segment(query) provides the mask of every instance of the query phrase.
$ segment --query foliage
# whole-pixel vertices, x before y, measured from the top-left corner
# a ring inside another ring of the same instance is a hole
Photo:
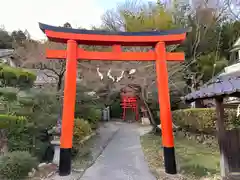
[[[87,91],[88,90],[83,87],[78,87],[77,95],[76,99],[75,117],[77,118],[81,118],[88,121],[92,127],[93,128],[95,129],[97,126],[99,120],[101,120],[101,109],[103,106],[99,101],[99,99],[95,96],[91,96],[86,93]]]
[[[230,51],[234,43],[239,37],[240,30],[239,29],[239,24],[238,20],[228,18],[229,13],[224,5],[220,3],[213,8],[209,7],[212,6],[208,1],[202,8],[198,9],[186,3],[177,3],[176,1],[177,6],[174,10],[174,19],[181,19],[181,23],[182,27],[188,28],[187,38],[178,50],[181,50],[185,52],[186,58],[183,70],[179,71],[179,73],[183,73],[185,81],[188,87],[188,91],[195,91],[201,86],[208,81],[214,76],[223,70],[224,67],[230,63]],[[237,59],[232,60],[236,61]]]
[[[116,99],[111,105],[110,108],[111,106],[110,111],[111,117],[116,118],[121,118],[122,113],[122,109],[120,103],[121,103],[120,99]]]
[[[87,136],[91,134],[92,130],[91,129],[91,125],[88,123],[89,122],[83,119],[75,119],[74,133],[73,140],[75,146],[76,146],[80,145],[82,140]]]
[[[121,118],[122,113],[122,109],[120,104],[121,104],[120,92],[118,92],[116,93],[111,96],[110,96],[109,100],[110,98],[110,116],[116,118]]]
[[[47,77],[45,81],[49,81],[54,80],[56,83],[56,90],[59,91],[62,89],[63,82],[64,80],[64,76],[66,69],[66,62],[64,59],[56,60],[50,59],[46,61],[45,53],[42,53],[47,49],[66,49],[66,45],[65,44],[50,42],[52,41],[46,41],[43,43],[39,43],[39,42],[32,39],[21,40],[21,38],[24,39],[24,37],[19,34],[18,39],[16,43],[15,53],[16,59],[20,60],[21,62],[21,67],[32,69],[38,69]]]
[[[9,101],[13,101],[17,99],[17,96],[16,96],[19,90],[17,88],[9,87],[3,87],[5,88],[0,88],[0,96],[5,98]]]
[[[51,93],[45,90],[30,89],[28,90],[19,90],[12,88],[2,88],[0,92],[5,99],[6,103],[10,107],[10,111],[14,116],[7,115],[14,119],[18,119],[22,116],[25,121],[20,121],[23,123],[12,123],[7,127],[8,147],[10,151],[22,150],[30,152],[35,155],[41,160],[45,154],[46,149],[50,146],[50,138],[47,132],[51,128],[56,125],[57,119],[59,115],[59,104],[58,97],[55,93]],[[9,105],[11,103],[16,105],[14,107]],[[43,135],[46,138],[42,138]]]
[[[22,116],[13,116],[4,114],[0,114],[0,129],[5,129],[19,124],[23,125],[25,124],[27,120],[26,117]]]
[[[19,45],[23,45],[23,43],[26,39],[27,41],[28,36],[27,38],[27,33],[22,32],[24,31],[19,30],[17,31],[13,31],[11,34],[11,36],[13,40],[13,42]]]
[[[87,120],[93,129],[96,129],[98,127],[98,123],[101,119],[101,110],[93,107],[91,109],[90,107],[89,114]]]
[[[3,29],[0,28],[0,49],[3,49],[12,48],[12,38],[8,33],[8,32]]]
[[[24,105],[24,108],[22,108],[22,112],[18,112],[18,114],[24,113],[24,115],[28,117],[29,121],[26,133],[31,136],[32,142],[32,147],[31,152],[37,156],[41,161],[45,153],[46,149],[50,146],[50,135],[46,132],[49,130],[54,126],[57,124],[57,120],[59,116],[59,110],[60,110],[58,97],[59,96],[54,93],[42,90],[30,89],[29,91],[25,91],[18,94],[19,99],[18,99],[20,103]]]
[[[136,31],[141,31],[162,30],[166,30],[170,29],[175,28],[178,26],[173,20],[171,12],[167,10],[166,9],[163,4],[159,3],[139,3],[136,1],[126,1],[125,3],[119,4],[119,5],[116,10],[109,10],[103,15],[102,20],[103,24],[103,28],[106,29],[114,31],[118,31],[123,30],[131,32]]]
[[[20,151],[14,151],[16,152],[11,152],[1,157],[0,158],[0,176],[5,179],[17,180],[26,178],[31,170],[37,166],[37,159],[31,156],[28,152]]]
[[[216,57],[219,56],[215,53],[213,52],[206,55],[203,55],[198,58],[198,69],[197,71],[201,74],[201,78],[204,83],[208,81],[211,78],[220,72],[223,68],[227,66],[228,62],[224,57],[220,58]]]
[[[154,29],[161,30],[166,30],[176,28],[176,26],[173,21],[173,19],[171,13],[166,10],[163,5],[159,4],[151,4],[145,5],[147,4],[141,4],[138,9],[134,13],[133,9],[129,9],[124,6],[120,9],[120,13],[122,18],[125,25],[125,30],[129,32],[137,31],[156,30]]]
[[[230,55],[229,51],[232,49],[233,45],[238,39],[240,36],[240,21],[231,21],[227,22],[222,25],[221,36],[221,51],[220,51],[222,55],[228,59],[230,59]]]
[[[87,120],[77,118],[76,120],[75,118],[74,132],[73,137],[73,141],[72,156],[80,155],[88,154],[90,152],[88,148],[85,145],[84,138],[85,138],[90,135],[91,135],[92,131],[91,126],[88,121],[85,121]]]
[[[1,85],[3,86],[20,87],[22,88],[31,87],[36,79],[36,75],[33,73],[29,71],[24,70],[19,68],[14,68],[4,64],[0,64],[0,77]]]
[[[220,47],[221,47],[221,25],[222,21],[220,17],[215,17],[212,23],[208,24],[202,23],[196,20],[198,15],[194,14],[189,16],[189,25],[192,30],[187,35],[186,41],[182,45],[180,49],[186,53],[186,59],[185,64],[186,67],[183,72],[186,83],[189,87],[189,90],[192,91],[197,89],[203,84],[209,80],[226,66],[228,62],[222,55]]]
[[[77,110],[76,112],[78,113],[76,117],[79,118],[85,119],[85,120],[89,122],[89,123],[93,128],[96,127],[99,121],[100,119],[101,121],[101,110],[96,106],[92,106],[85,104],[87,105],[82,106],[81,110]]]
[[[173,121],[182,128],[187,130],[189,131],[207,133],[214,133],[216,130],[216,118],[217,118],[216,114],[216,110],[212,108],[195,108],[193,109],[185,109],[173,111],[172,115],[173,117]],[[226,109],[225,112],[225,123],[227,128],[229,129],[234,128],[239,120],[236,117],[236,110],[230,109]]]
[[[160,124],[160,109],[158,99],[158,93],[156,92],[154,93],[152,93],[152,97],[148,99],[148,105],[151,110],[154,120],[157,126],[158,125]],[[183,108],[187,108],[189,106],[183,102],[180,98],[182,95],[183,97],[183,92],[171,92],[170,95],[171,110],[173,111],[179,109]]]
[[[59,112],[60,109],[59,104],[58,94],[55,92],[49,92],[43,89],[31,89],[27,91],[22,91],[18,93],[18,101],[23,104],[26,108],[30,110],[28,116],[38,127],[38,128],[42,127],[43,129],[47,128],[51,128],[50,126],[56,123]]]
[[[12,125],[7,128],[7,136],[8,140],[7,142],[9,151],[11,152],[14,151],[25,151],[32,152],[33,148],[34,148],[33,141],[33,136],[31,133],[31,132],[28,127],[28,123],[23,123],[19,124],[19,123],[17,124],[10,124]]]

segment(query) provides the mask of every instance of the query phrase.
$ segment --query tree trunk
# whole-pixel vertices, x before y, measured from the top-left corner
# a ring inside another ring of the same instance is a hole
[[[63,76],[61,74],[58,78],[57,89],[58,93],[61,89],[62,87],[62,82]]]
[[[1,129],[0,132],[0,156],[3,155],[8,152],[7,140],[6,131],[7,130]]]
[[[147,110],[148,115],[150,119],[150,121],[153,126],[156,126],[156,124],[152,113],[151,110],[148,105],[146,97],[146,88],[145,87],[141,87],[141,92],[140,99],[144,104],[144,105]]]

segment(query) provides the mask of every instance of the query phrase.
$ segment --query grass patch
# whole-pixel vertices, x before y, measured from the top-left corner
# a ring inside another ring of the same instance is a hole
[[[91,137],[89,140],[88,140],[82,144],[78,146],[78,152],[74,158],[73,161],[73,168],[78,170],[81,169],[86,169],[93,160],[91,149],[94,144],[96,140],[96,136]]]
[[[176,153],[177,163],[179,167],[180,173],[195,179],[199,179],[206,176],[218,174],[220,173],[220,157],[218,149],[215,147],[209,147],[203,144],[200,144],[193,140],[188,140],[185,138],[175,137],[175,149]],[[161,137],[153,134],[147,134],[141,137],[141,141],[143,149],[145,156],[149,163],[150,169],[154,171],[158,169],[163,169],[163,154],[161,146]]]

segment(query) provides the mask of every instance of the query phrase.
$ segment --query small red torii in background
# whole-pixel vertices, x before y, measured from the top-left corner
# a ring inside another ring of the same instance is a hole
[[[122,119],[125,120],[126,120],[126,115],[127,109],[132,109],[135,114],[135,120],[137,121],[139,120],[138,105],[137,98],[135,97],[131,97],[123,95],[122,94],[121,101],[121,106],[123,110],[123,112]]]
[[[184,53],[178,52],[166,52],[166,46],[168,45],[179,44],[186,39],[186,30],[180,30],[159,31],[143,32],[112,32],[75,29],[51,26],[40,23],[40,28],[46,35],[50,41],[67,44],[67,50],[47,50],[46,57],[50,59],[66,59],[66,68],[64,94],[61,134],[60,145],[60,156],[59,175],[64,176],[71,174],[71,153],[73,133],[76,90],[77,60],[85,60],[134,61],[155,61],[156,65],[158,96],[160,107],[160,116],[162,132],[162,141],[164,153],[164,157],[165,171],[170,174],[177,174],[176,166],[174,144],[172,121],[170,103],[168,80],[167,61],[184,61]],[[78,44],[112,46],[112,52],[90,52],[78,47]],[[150,46],[155,49],[148,52],[123,52],[121,46]]]
[[[120,93],[121,99],[121,104],[120,104],[122,108],[123,112],[122,113],[122,118],[124,122],[126,119],[127,110],[130,109],[131,109],[133,113],[134,111],[135,117],[136,122],[139,118],[139,113],[138,100],[136,95],[136,91],[128,85],[126,87],[122,88]]]

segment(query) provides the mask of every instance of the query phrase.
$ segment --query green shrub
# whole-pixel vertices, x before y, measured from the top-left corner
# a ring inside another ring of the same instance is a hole
[[[11,152],[1,157],[0,158],[0,175],[3,179],[18,180],[26,178],[31,170],[37,166],[37,160],[36,158],[31,156],[28,152],[20,151],[14,151],[16,152]]]
[[[84,148],[85,150],[84,144],[82,142],[83,139],[91,134],[92,132],[91,126],[88,121],[87,121],[83,119],[77,119],[79,118],[75,119],[74,131],[73,142],[72,155],[73,157],[82,152]]]
[[[87,121],[88,121],[92,128],[95,129],[98,125],[98,123],[101,119],[101,109],[100,111],[99,107],[92,105],[85,104],[77,107],[76,108],[75,117],[86,120]]]
[[[34,134],[30,131],[29,127],[29,123],[24,124],[20,123],[13,124],[13,122],[7,129],[7,136],[8,142],[7,140],[9,152],[10,151],[27,151],[31,152],[32,148],[34,147],[33,144],[33,138]]]
[[[75,119],[74,131],[74,135],[73,139],[75,140],[73,141],[77,143],[75,144],[79,144],[84,138],[92,133],[91,127],[88,121],[87,121],[83,119]]]
[[[216,112],[215,108],[194,108],[190,109],[185,109],[173,111],[172,116],[173,116],[173,120],[176,124],[185,129],[190,131],[208,133],[214,133],[216,130],[216,118],[217,120]],[[236,110],[232,109],[225,109],[225,122],[227,129],[234,128],[235,126],[239,121],[236,117]]]
[[[7,99],[7,100],[12,101],[17,99],[17,94],[19,90],[17,88],[11,87],[3,87],[5,88],[0,88],[0,96],[2,96]]]
[[[19,91],[17,95],[17,101],[20,105],[18,109],[12,113],[19,116],[23,116],[27,118],[27,122],[23,125],[19,124],[13,124],[9,127],[7,131],[8,143],[8,147],[10,151],[28,151],[35,156],[39,158],[40,161],[42,161],[47,149],[50,145],[50,136],[46,132],[54,126],[56,125],[59,114],[60,107],[59,102],[57,95],[53,93],[49,93],[49,92],[45,90],[30,89],[23,91]],[[45,138],[41,138],[44,134]]]
[[[0,129],[12,128],[11,127],[11,126],[22,125],[24,125],[25,124],[27,120],[26,117],[22,116],[14,116],[2,114],[0,114]]]
[[[17,116],[5,115],[1,114],[0,117],[0,129],[4,129],[6,130],[5,132],[8,140],[7,142],[9,151],[20,150],[28,150],[33,146],[30,144],[31,136],[26,134],[27,129],[26,128],[27,122],[27,118],[22,116]]]
[[[120,102],[121,104],[120,99],[115,100],[112,104],[110,109],[111,111],[110,110],[111,114],[111,117],[117,118],[121,118],[122,114],[122,109],[120,104]]]
[[[97,126],[98,124],[98,123],[101,119],[101,111],[100,109],[90,108],[89,111],[89,113],[87,117],[86,118],[86,119],[89,123],[94,130]]]
[[[11,67],[5,64],[0,64],[0,79],[2,83],[3,86],[24,87],[31,87],[36,79],[36,75],[33,73],[29,71],[24,70],[20,68],[17,68]]]

